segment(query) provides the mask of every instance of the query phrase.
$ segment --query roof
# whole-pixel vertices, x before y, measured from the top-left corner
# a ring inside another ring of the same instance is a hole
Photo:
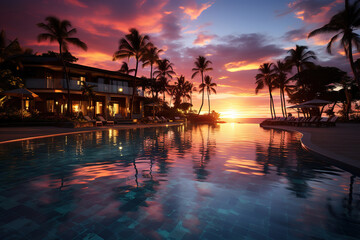
[[[26,66],[42,66],[51,68],[53,65],[53,67],[62,68],[62,64],[60,60],[58,58],[54,57],[48,57],[32,55],[33,56],[25,56],[23,59],[23,64]],[[82,70],[95,73],[120,77],[121,79],[133,81],[135,77],[133,76],[121,73],[119,71],[115,71],[98,68],[72,63],[66,63],[67,67],[69,67],[73,69]],[[137,77],[136,76],[136,80],[141,81],[144,79]]]

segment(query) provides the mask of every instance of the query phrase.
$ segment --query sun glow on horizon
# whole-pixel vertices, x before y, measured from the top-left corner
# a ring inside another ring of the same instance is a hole
[[[227,110],[229,111],[220,112],[220,118],[233,119],[241,118],[242,116],[242,114],[241,113],[236,111],[237,110]]]

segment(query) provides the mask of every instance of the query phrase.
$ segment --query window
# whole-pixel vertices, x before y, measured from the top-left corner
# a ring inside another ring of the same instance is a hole
[[[52,76],[48,75],[46,77],[46,88],[54,88],[54,78],[53,80]]]
[[[46,106],[47,112],[54,112],[55,108],[54,100],[47,100],[46,102]]]

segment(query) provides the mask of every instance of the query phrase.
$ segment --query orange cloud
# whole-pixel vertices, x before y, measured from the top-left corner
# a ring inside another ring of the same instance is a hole
[[[237,62],[231,62],[227,63],[224,65],[227,71],[231,72],[235,72],[249,70],[253,70],[258,69],[261,63],[247,63],[247,61],[239,61]]]
[[[297,11],[299,12],[295,12],[296,17],[299,19],[304,20],[304,15],[305,11]]]
[[[222,76],[218,78],[220,80],[230,78],[227,76]]]
[[[195,20],[200,16],[202,12],[212,6],[215,3],[207,2],[209,3],[204,3],[199,6],[196,5],[187,7],[182,6],[178,7],[183,10],[186,15],[190,16],[191,20]]]

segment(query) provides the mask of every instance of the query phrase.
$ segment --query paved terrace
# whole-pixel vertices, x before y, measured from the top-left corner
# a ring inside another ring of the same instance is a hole
[[[360,171],[360,124],[342,123],[337,123],[335,127],[303,127],[281,126],[266,126],[266,128],[270,128],[286,130],[291,131],[297,131],[303,134],[302,141],[303,146],[310,150],[318,153],[332,159],[350,166],[355,167]]]
[[[47,126],[25,127],[0,127],[0,144],[5,143],[38,138],[69,134],[81,132],[89,132],[93,131],[111,129],[109,128],[116,129],[133,129],[137,128],[158,127],[163,127],[167,125],[170,126],[179,125],[183,123],[175,122],[174,123],[142,124],[128,124],[108,126],[97,127],[85,128],[73,128],[55,127]]]

